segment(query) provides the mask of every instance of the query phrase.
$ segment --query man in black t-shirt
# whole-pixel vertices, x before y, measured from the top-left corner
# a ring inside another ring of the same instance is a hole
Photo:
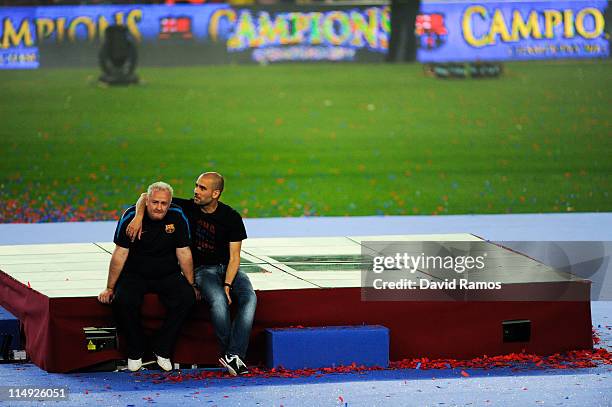
[[[192,233],[192,241],[191,245],[195,267],[195,279],[202,292],[202,296],[210,306],[211,321],[214,327],[221,353],[219,361],[233,375],[245,374],[249,372],[243,361],[248,345],[257,302],[256,296],[248,276],[239,269],[241,245],[247,234],[240,214],[219,200],[224,188],[224,178],[216,172],[207,172],[200,175],[196,181],[193,200],[174,198],[173,202],[182,208],[189,221]],[[133,239],[140,234],[139,216],[142,212],[142,196],[137,205],[139,209],[136,217],[127,228],[128,235]],[[234,322],[230,318],[230,306],[233,302],[236,309]]]
[[[137,241],[131,241],[126,234],[127,225],[134,217],[136,210],[134,206],[127,209],[118,223],[114,237],[115,249],[111,258],[106,289],[99,294],[98,298],[100,302],[108,304],[112,302],[117,321],[126,338],[128,355],[128,369],[135,372],[141,368],[144,351],[144,337],[140,323],[140,313],[144,295],[148,292],[156,292],[167,311],[166,319],[158,333],[152,349],[161,368],[167,371],[172,369],[170,358],[181,327],[200,292],[191,287],[194,283],[193,262],[190,247],[190,226],[181,208],[171,203],[172,195],[172,186],[162,182],[157,182],[149,186],[146,196],[146,211],[142,224],[142,238]]]

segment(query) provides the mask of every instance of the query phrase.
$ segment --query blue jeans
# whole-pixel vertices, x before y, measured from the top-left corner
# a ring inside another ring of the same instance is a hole
[[[224,288],[226,265],[202,265],[195,270],[195,281],[200,286],[203,298],[208,304],[210,308],[210,316],[220,348],[221,354],[235,354],[244,359],[246,354],[256,307],[257,299],[251,283],[247,275],[239,269],[233,282],[233,287],[230,293],[232,303],[236,308],[236,315],[233,323],[230,318],[230,310]]]

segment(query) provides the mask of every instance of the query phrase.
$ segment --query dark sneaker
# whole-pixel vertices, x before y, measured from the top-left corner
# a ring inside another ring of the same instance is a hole
[[[228,354],[223,356],[219,360],[220,364],[227,368],[230,375],[234,376],[248,374],[248,368],[240,358],[238,355],[230,355]]]

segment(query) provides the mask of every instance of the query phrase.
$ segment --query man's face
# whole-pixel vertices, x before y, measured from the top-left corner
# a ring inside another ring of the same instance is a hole
[[[207,205],[213,201],[213,199],[218,198],[218,190],[214,190],[214,185],[213,181],[210,177],[204,176],[200,176],[197,180],[195,185],[194,192],[194,202],[198,205],[202,206]]]
[[[154,190],[147,198],[146,207],[148,216],[153,220],[160,220],[164,218],[169,208],[171,201],[171,196],[169,191],[163,190]]]

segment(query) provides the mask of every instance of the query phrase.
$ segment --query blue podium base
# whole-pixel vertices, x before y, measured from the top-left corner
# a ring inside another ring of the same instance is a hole
[[[389,362],[389,331],[386,327],[375,325],[366,325],[362,326],[344,326],[266,329],[267,353],[267,367],[283,367],[289,369],[316,368],[355,364],[359,365],[387,367]]]

